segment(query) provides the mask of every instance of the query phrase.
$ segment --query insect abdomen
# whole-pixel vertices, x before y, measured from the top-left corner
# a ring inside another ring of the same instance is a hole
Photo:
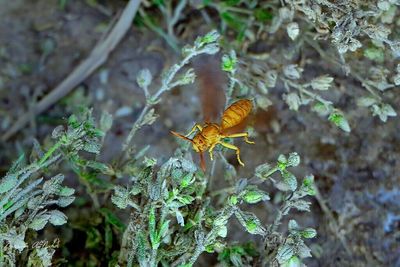
[[[222,129],[226,129],[237,125],[241,122],[248,116],[251,111],[252,107],[252,103],[250,100],[246,99],[242,99],[234,103],[225,110],[222,117],[221,126]]]

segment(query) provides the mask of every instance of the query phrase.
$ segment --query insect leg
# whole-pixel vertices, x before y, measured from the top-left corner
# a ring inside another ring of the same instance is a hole
[[[220,142],[218,143],[225,147],[231,149],[236,150],[237,159],[240,165],[244,166],[244,163],[241,161],[240,156],[240,149],[236,146],[228,143],[222,142]]]
[[[202,126],[199,124],[195,124],[191,130],[186,136],[187,137],[191,135],[196,129],[196,128],[200,131],[202,131]]]
[[[249,140],[248,137],[248,133],[246,132],[242,133],[238,133],[224,136],[224,138],[227,137],[229,138],[244,137],[245,142],[251,144],[255,144],[255,142]]]
[[[217,143],[216,143],[212,145],[211,146],[209,150],[210,159],[213,160],[213,150],[215,147]]]

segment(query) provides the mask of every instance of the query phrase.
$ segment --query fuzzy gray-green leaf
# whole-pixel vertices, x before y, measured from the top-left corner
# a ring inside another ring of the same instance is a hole
[[[51,212],[50,210],[50,220],[49,218],[50,223],[56,226],[62,225],[66,223],[67,221],[67,216],[63,213],[60,211],[56,210],[52,210]]]
[[[45,213],[43,214],[37,215],[32,221],[29,225],[29,229],[30,228],[36,231],[42,230],[44,227],[48,222],[51,216],[50,214]]]
[[[294,254],[294,250],[292,246],[293,245],[287,244],[282,244],[278,249],[276,257],[277,261],[281,264],[282,264],[288,261]]]
[[[285,170],[283,172],[282,170],[282,175],[284,183],[288,186],[291,191],[295,191],[297,187],[297,181],[296,177],[290,172]]]
[[[12,189],[17,183],[17,178],[14,174],[10,174],[8,175],[7,175],[3,178],[2,179],[0,183],[0,194],[4,193]]]
[[[75,199],[75,197],[73,196],[69,196],[67,197],[60,197],[57,202],[57,205],[60,207],[66,207],[73,203],[73,202]]]
[[[299,233],[301,234],[303,238],[308,238],[306,239],[313,238],[317,235],[317,234],[316,230],[312,228],[307,228],[303,230]]]

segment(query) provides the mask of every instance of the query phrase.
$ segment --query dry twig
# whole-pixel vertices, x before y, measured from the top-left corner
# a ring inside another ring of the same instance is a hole
[[[87,59],[86,59],[73,70],[59,85],[40,101],[37,104],[34,108],[20,117],[13,125],[2,137],[3,142],[7,140],[27,124],[32,115],[31,112],[35,115],[39,114],[47,109],[63,97],[69,93],[80,83],[84,80],[106,61],[109,55],[121,40],[129,29],[135,16],[141,1],[142,0],[130,0],[115,25],[106,37],[98,42],[98,43],[94,48]]]

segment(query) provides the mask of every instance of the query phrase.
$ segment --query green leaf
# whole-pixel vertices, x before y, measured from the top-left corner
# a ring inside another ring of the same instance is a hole
[[[253,214],[247,212],[243,212],[239,210],[240,211],[235,211],[235,215],[241,224],[246,230],[248,232],[252,234],[265,235],[266,231],[261,224],[260,220]]]
[[[181,182],[180,181],[180,185],[182,188],[186,188],[187,187],[195,181],[195,175],[194,177],[193,173],[187,173],[187,174],[183,176]]]
[[[159,235],[160,241],[167,235],[169,228],[169,226],[170,220],[167,220],[163,222],[160,227],[159,231]]]
[[[46,195],[55,194],[59,192],[61,187],[61,183],[62,183],[64,179],[64,175],[60,174],[56,175],[57,176],[52,177],[43,184],[43,190]]]
[[[105,242],[105,251],[106,255],[110,255],[109,254],[112,248],[113,240],[113,236],[112,227],[111,229],[110,224],[106,223],[105,228],[104,238]]]
[[[144,232],[145,231],[139,231],[137,235],[136,235],[137,251],[137,257],[140,264],[140,266],[146,266],[148,265],[148,261],[147,259],[148,255],[147,251],[148,245]]]
[[[315,90],[320,90],[324,91],[329,89],[334,79],[332,77],[325,75],[323,75],[312,79],[311,83],[311,87]]]
[[[375,97],[367,96],[366,97],[362,97],[358,99],[357,100],[357,105],[360,106],[364,107],[368,107],[378,102],[378,101]]]
[[[255,176],[261,179],[267,179],[270,174],[269,171],[270,173],[271,168],[270,164],[266,163],[260,165],[255,168]]]
[[[111,167],[106,164],[100,162],[94,161],[87,161],[87,167],[89,167],[95,170],[100,172],[101,173],[108,175],[113,175],[114,173],[114,172]]]
[[[233,13],[227,11],[220,13],[220,15],[221,18],[227,25],[238,33],[237,39],[239,42],[243,41],[245,29],[246,29],[247,25],[241,18],[237,16]]]
[[[178,224],[183,227],[185,226],[184,218],[181,212],[177,209],[176,209],[175,213]]]
[[[301,104],[301,100],[298,94],[294,92],[293,92],[283,95],[283,98],[289,107],[290,110],[298,111],[299,108]]]
[[[307,195],[314,196],[316,195],[316,192],[314,182],[314,176],[310,175],[305,177],[302,183],[301,190],[302,191],[304,191]]]
[[[68,197],[74,194],[75,190],[75,189],[67,187],[61,187],[60,191],[58,193],[59,196]]]
[[[215,43],[220,38],[220,34],[215,30],[212,31],[208,33],[204,36],[198,37],[195,42],[195,45],[198,46],[203,46],[209,44]]]
[[[237,205],[238,201],[238,197],[235,195],[233,195],[229,197],[229,203],[234,206],[235,205]]]
[[[294,220],[290,220],[288,224],[288,227],[289,231],[295,231],[299,230],[300,227],[299,227],[298,223]]]
[[[67,197],[60,197],[57,201],[57,205],[61,207],[66,207],[73,203],[73,202],[75,199],[75,197],[73,196],[69,196]]]
[[[123,232],[123,231],[126,227],[126,225],[110,210],[106,208],[102,208],[101,207],[100,212],[104,217],[106,221],[107,222],[115,227],[119,232]]]
[[[109,131],[111,129],[113,122],[113,116],[106,111],[103,111],[101,115],[100,121],[99,123],[101,131],[105,132],[105,133]]]
[[[45,214],[38,215],[35,217],[29,225],[29,229],[30,228],[36,231],[42,230],[44,227],[48,222],[50,218],[50,214],[44,213]]]
[[[194,197],[193,197],[189,195],[184,195],[180,196],[177,196],[177,200],[182,203],[182,204],[187,205],[194,201]]]
[[[296,250],[296,254],[301,258],[303,258],[312,257],[310,248],[301,240],[298,244]]]
[[[303,68],[300,67],[296,64],[291,64],[286,66],[285,66],[283,70],[284,75],[288,78],[294,80],[300,79],[301,75],[302,71],[303,73]],[[295,93],[291,93],[289,94],[293,94]]]
[[[375,104],[370,108],[372,108],[372,112],[374,116],[378,115],[381,121],[386,122],[388,117],[393,117],[397,116],[397,114],[395,110],[393,109],[391,105],[387,104],[383,104],[377,105],[379,104]]]
[[[371,46],[373,47],[366,48],[364,51],[364,56],[369,59],[373,61],[375,61],[379,63],[383,63],[385,59],[385,57],[384,50],[381,48],[377,48],[379,47]]]
[[[16,233],[18,232],[14,229],[12,229],[9,231],[9,235],[3,239],[7,240],[11,247],[17,250],[21,253],[27,246],[27,245],[24,240],[25,238],[25,232],[23,232],[19,234]],[[3,252],[2,250],[2,254],[0,254],[3,258]],[[10,266],[12,266],[11,264]]]
[[[302,265],[300,259],[296,256],[292,256],[288,261],[281,265],[283,267],[301,267]]]
[[[227,227],[225,226],[220,226],[217,231],[218,236],[219,236],[223,238],[225,238],[227,235]]]
[[[222,60],[222,65],[221,67],[223,71],[227,72],[234,73],[236,69],[237,60],[236,53],[232,50],[229,55],[223,55]]]
[[[242,1],[240,0],[223,0],[223,3],[229,6],[233,6],[237,5]]]
[[[255,9],[254,10],[254,17],[255,17],[257,21],[265,23],[265,22],[270,21],[272,20],[273,16],[273,15],[269,10],[261,8],[257,8]]]
[[[332,112],[332,105],[326,104],[321,102],[317,102],[317,103],[313,105],[312,110],[313,111],[317,113],[318,115],[322,116],[326,116]]]
[[[87,152],[95,154],[99,154],[101,146],[97,141],[97,140],[91,140],[87,142],[86,142],[83,147],[83,150]]]
[[[62,225],[66,223],[67,221],[67,216],[63,213],[60,211],[56,210],[52,210],[51,212],[50,210],[50,220],[49,218],[50,223],[56,226]]]
[[[87,239],[86,237],[85,247],[87,248],[99,248],[102,240],[102,236],[99,230],[94,227],[90,227],[91,228],[87,229],[86,230]]]
[[[157,6],[161,6],[165,5],[164,0],[152,0],[153,4]]]
[[[287,165],[291,167],[295,167],[299,165],[300,163],[300,157],[297,152],[293,152],[289,154],[289,159],[288,157]]]
[[[292,246],[288,244],[282,244],[278,249],[278,251],[276,257],[277,261],[281,264],[285,263],[286,262],[294,255],[294,251]]]
[[[400,84],[400,73],[397,73],[397,74],[393,76],[393,81],[396,86],[399,86]]]
[[[129,190],[126,188],[118,185],[114,187],[114,193],[111,197],[111,200],[114,205],[121,209],[125,209],[128,205],[129,199]]]
[[[299,233],[301,234],[303,238],[308,238],[306,239],[313,238],[317,235],[317,234],[316,230],[312,228],[307,228],[303,230]]]
[[[149,69],[144,69],[140,70],[136,78],[137,84],[138,82],[139,87],[144,88],[146,88],[151,84],[152,80],[152,75]]]
[[[177,169],[173,169],[171,172],[171,178],[176,181],[180,181],[183,175],[183,170],[179,168],[175,168]]]
[[[68,120],[68,125],[73,128],[78,128],[80,125],[78,119],[76,115],[71,115]]]
[[[249,187],[249,188],[245,190],[242,196],[243,200],[248,203],[250,204],[254,204],[259,202],[269,200],[270,198],[266,193],[260,190],[255,187]]]
[[[20,168],[22,167],[23,162],[25,158],[25,155],[23,154],[21,154],[15,162],[14,161],[8,173],[11,174],[15,172]]]
[[[287,161],[286,156],[285,156],[282,154],[280,154],[278,158],[278,168],[281,170],[285,170],[287,166]]]
[[[338,111],[334,111],[329,115],[328,120],[332,122],[338,127],[342,130],[346,132],[351,132],[351,129],[349,124],[347,120],[342,113]]]
[[[8,174],[1,180],[0,187],[0,194],[7,192],[13,188],[17,183],[17,178],[16,176],[12,174]]]
[[[159,245],[160,241],[160,239],[156,229],[156,224],[155,209],[153,206],[150,210],[149,219],[149,233],[151,244],[153,249],[157,249]]]
[[[298,36],[300,32],[300,30],[299,26],[297,22],[292,22],[288,24],[287,23],[286,30],[288,35],[291,40],[295,40]]]
[[[294,208],[300,211],[305,211],[309,212],[310,211],[310,207],[311,203],[307,201],[303,200],[298,200],[294,202],[293,205]]]
[[[288,186],[291,191],[295,191],[297,187],[297,180],[295,176],[290,172],[285,170],[284,169],[281,173],[283,178],[284,183]]]

